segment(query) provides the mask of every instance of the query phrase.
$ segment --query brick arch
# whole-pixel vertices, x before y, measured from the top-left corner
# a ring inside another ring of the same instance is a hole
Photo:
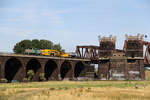
[[[41,71],[41,64],[39,60],[34,58],[32,59],[30,59],[26,64],[26,75],[29,70],[33,70],[34,72],[33,82],[34,81],[40,80],[39,79],[39,75]],[[26,77],[28,77],[27,75]]]
[[[2,66],[1,68],[1,62],[0,65],[0,78],[1,80],[1,75],[2,71],[1,73]]]
[[[46,80],[57,80],[58,78],[58,67],[56,62],[52,60],[48,60],[45,65],[44,68],[44,72]]]
[[[12,58],[8,58],[6,61],[4,67],[5,65],[4,70],[5,73],[4,76],[8,81],[9,82],[13,81],[11,80],[16,80],[21,81],[23,79],[23,75],[19,75],[24,71],[22,66],[23,66],[21,61],[20,60],[20,59],[13,57]]]
[[[71,62],[67,61],[65,61],[61,64],[60,71],[60,76],[62,80],[65,78],[70,78],[68,79],[72,78],[73,71],[72,68]]]
[[[75,78],[79,77],[83,77],[85,74],[85,64],[84,66],[83,62],[80,61],[76,63],[74,69],[74,76]]]

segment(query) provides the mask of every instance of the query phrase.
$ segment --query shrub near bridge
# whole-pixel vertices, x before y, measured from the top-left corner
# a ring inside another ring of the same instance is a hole
[[[45,76],[44,73],[40,73],[39,77],[39,81],[44,81],[45,80]]]
[[[33,70],[29,70],[27,73],[28,81],[32,81],[34,74],[35,74]]]
[[[7,83],[9,81],[7,79],[3,78],[1,80],[0,78],[0,83]]]

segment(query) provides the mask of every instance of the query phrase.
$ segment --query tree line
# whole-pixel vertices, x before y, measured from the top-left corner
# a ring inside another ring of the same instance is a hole
[[[32,40],[23,40],[15,44],[14,48],[13,49],[14,53],[24,53],[25,49],[32,49],[30,48],[36,49],[34,48],[41,49],[51,49],[60,51],[64,51],[61,46],[59,42],[59,44],[55,44],[51,41],[42,39],[43,40],[34,39]]]

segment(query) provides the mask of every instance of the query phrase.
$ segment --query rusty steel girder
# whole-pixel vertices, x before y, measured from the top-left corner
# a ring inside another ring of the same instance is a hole
[[[100,50],[99,46],[78,46],[77,45],[76,50],[77,57],[84,59],[98,59],[99,57]]]
[[[145,42],[144,40],[143,44],[146,45],[146,49],[144,59],[144,63],[150,65],[150,42]]]

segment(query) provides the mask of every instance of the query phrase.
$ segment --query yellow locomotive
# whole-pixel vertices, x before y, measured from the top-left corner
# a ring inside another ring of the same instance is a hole
[[[58,56],[63,57],[69,57],[69,54],[64,52],[62,52],[55,50],[47,49],[43,49],[42,51],[41,49],[41,54],[45,56],[51,56],[60,57]]]
[[[34,55],[39,55],[48,56],[61,57],[69,57],[69,53],[67,53],[60,51],[48,49],[36,50],[38,49],[25,49],[25,54]]]

